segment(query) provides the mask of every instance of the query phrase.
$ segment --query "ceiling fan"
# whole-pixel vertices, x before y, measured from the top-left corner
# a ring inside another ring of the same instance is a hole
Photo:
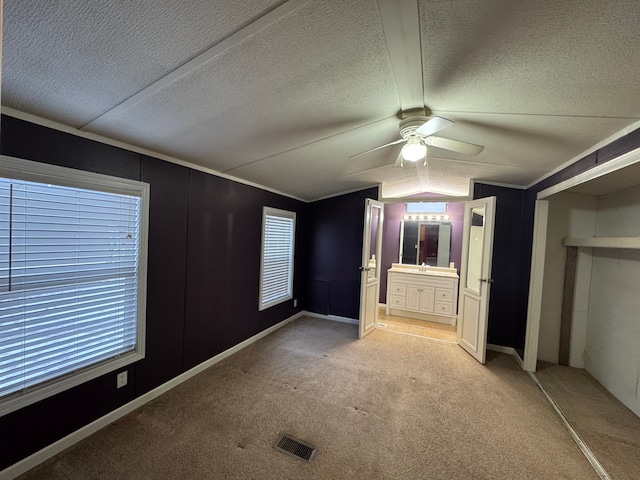
[[[404,161],[416,162],[423,158],[426,166],[427,152],[427,145],[468,155],[476,155],[483,151],[483,146],[436,136],[432,135],[453,125],[453,121],[437,116],[429,118],[425,116],[409,116],[401,121],[399,126],[401,139],[352,156],[358,156],[390,146],[406,142],[399,154],[394,166],[404,167]]]

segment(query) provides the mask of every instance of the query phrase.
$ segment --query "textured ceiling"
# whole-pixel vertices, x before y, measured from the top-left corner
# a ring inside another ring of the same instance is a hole
[[[567,1],[457,0],[318,0],[192,1],[142,0],[135,2],[52,0],[45,2],[4,0],[4,24],[2,106],[180,159],[308,200],[382,183],[384,195],[403,196],[425,191],[466,196],[470,179],[526,186],[640,119],[640,97],[637,93],[640,2],[616,0]],[[439,134],[443,137],[485,145],[484,151],[475,157],[430,148],[428,166],[393,167],[400,145],[349,158],[398,138],[399,111],[422,106],[457,123]]]
[[[254,0],[250,2],[194,0],[183,2],[150,0],[130,2],[54,0],[43,2],[10,0],[4,2],[3,87],[3,104],[78,128],[86,124],[199,53],[263,14],[279,2],[272,0]]]

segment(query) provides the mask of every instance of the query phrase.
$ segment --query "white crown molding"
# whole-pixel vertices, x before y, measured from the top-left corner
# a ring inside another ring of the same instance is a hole
[[[525,187],[525,189],[528,189],[540,182],[563,170],[582,159],[595,152],[601,148],[610,144],[616,140],[625,136],[637,129],[640,128],[640,120],[633,123],[594,145],[576,156],[540,177]]]
[[[560,192],[615,171],[624,168],[640,161],[640,147],[639,147],[604,163],[599,164],[588,170],[538,192],[537,197],[538,200],[546,198],[549,196]]]
[[[328,199],[354,193],[372,188],[380,185],[378,184],[373,184],[366,186],[353,189],[320,197],[319,197],[309,201],[310,202],[314,202]],[[379,190],[380,193],[380,187]],[[378,195],[379,197],[379,192]]]
[[[112,139],[96,134],[84,131],[50,120],[27,113],[8,107],[2,106],[2,114],[79,137],[127,150],[186,167],[242,184],[258,188],[273,193],[300,201],[305,203],[309,203],[309,201],[299,197],[249,181],[236,177],[186,161],[141,147]]]
[[[490,181],[480,180],[475,180],[476,185],[477,184],[483,184],[493,186],[508,188],[521,190],[525,190],[529,187],[526,186],[506,183]]]

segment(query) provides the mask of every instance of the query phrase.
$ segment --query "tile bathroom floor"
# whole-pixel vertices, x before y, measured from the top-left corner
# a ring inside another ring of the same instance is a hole
[[[378,327],[388,331],[399,333],[415,335],[428,338],[456,343],[456,327],[449,324],[427,321],[392,315],[386,315],[386,307],[379,307],[378,320]]]

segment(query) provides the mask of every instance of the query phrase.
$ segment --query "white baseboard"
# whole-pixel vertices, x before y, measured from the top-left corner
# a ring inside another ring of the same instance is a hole
[[[523,362],[522,360],[514,348],[498,345],[491,344],[487,344],[485,349],[489,350],[507,354],[512,355],[521,368],[523,368]]]
[[[11,480],[24,473],[57,454],[117,420],[208,368],[253,343],[281,328],[301,316],[310,315],[306,312],[302,311],[257,334],[185,372],[102,417],[59,440],[0,472],[0,480]]]
[[[514,349],[511,347],[507,347],[499,345],[490,344],[486,344],[486,349],[489,350],[512,355],[514,354]]]
[[[318,313],[305,311],[306,312],[302,312],[307,316],[335,321],[350,324],[359,325],[359,320],[341,316],[321,314]]]
[[[523,370],[524,370],[524,364],[523,360],[515,349],[514,348],[513,355],[516,361]]]

